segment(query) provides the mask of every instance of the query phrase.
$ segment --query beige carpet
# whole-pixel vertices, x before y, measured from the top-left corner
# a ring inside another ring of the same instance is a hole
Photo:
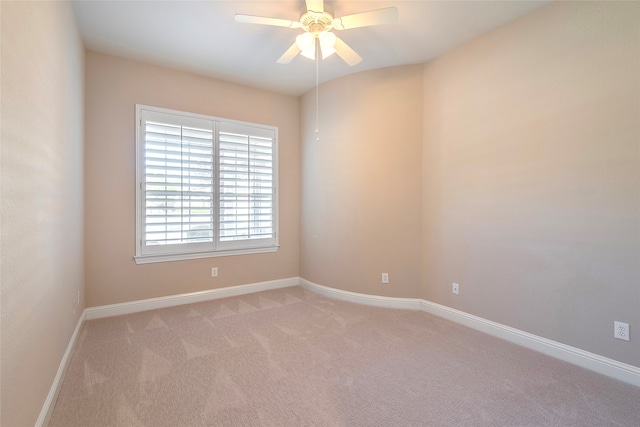
[[[86,322],[71,360],[49,427],[95,426],[443,426],[640,426],[640,388],[622,383],[421,312],[368,307],[327,299],[296,287]]]

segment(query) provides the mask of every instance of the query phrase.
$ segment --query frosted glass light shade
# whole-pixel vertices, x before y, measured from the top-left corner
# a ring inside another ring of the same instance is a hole
[[[324,59],[329,56],[336,52],[335,47],[336,40],[336,36],[333,32],[323,31],[318,36],[319,41],[322,54],[322,58]]]
[[[301,34],[296,37],[296,43],[297,47],[301,50],[301,55],[302,55],[310,59],[315,59],[315,37],[311,34],[307,32]]]

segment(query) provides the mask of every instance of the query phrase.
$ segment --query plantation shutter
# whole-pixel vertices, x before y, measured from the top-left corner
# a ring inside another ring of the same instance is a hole
[[[154,246],[158,251],[167,252],[166,245],[172,245],[172,251],[179,252],[185,249],[184,245],[189,244],[189,250],[194,250],[194,244],[205,249],[213,246],[214,232],[213,228],[214,208],[214,145],[212,121],[181,117],[155,112],[144,112],[142,117],[144,133],[144,204],[143,245],[149,254],[155,252]]]
[[[274,207],[275,135],[272,130],[222,122],[219,127],[219,186],[219,247],[234,247],[242,240],[242,246],[261,245],[275,241]]]
[[[277,128],[273,127],[154,107],[137,105],[136,158],[136,174],[138,184],[136,190],[136,263],[159,262],[219,256],[273,252],[278,251],[277,228]]]

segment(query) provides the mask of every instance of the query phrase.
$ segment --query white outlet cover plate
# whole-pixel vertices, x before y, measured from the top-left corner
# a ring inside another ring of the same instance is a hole
[[[614,337],[625,341],[630,341],[629,332],[629,324],[621,322],[615,321],[614,322]]]
[[[452,286],[452,293],[455,294],[459,294],[459,284],[455,283],[453,283]]]

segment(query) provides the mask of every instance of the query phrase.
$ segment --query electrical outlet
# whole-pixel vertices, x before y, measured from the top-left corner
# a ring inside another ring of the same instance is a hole
[[[614,322],[614,336],[615,338],[623,340],[628,341],[630,340],[629,331],[629,324],[621,322],[615,321]]]
[[[452,293],[455,294],[459,294],[459,284],[455,283],[452,283]]]
[[[388,284],[389,282],[389,274],[387,273],[382,273],[381,276],[381,282],[384,284]]]
[[[218,269],[217,267],[213,267],[212,269],[211,267],[211,277],[217,277],[218,275]]]

